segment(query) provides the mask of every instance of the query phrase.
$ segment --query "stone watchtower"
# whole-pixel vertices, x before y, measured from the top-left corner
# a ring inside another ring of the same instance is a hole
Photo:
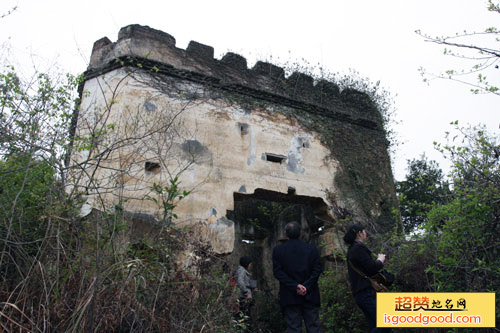
[[[219,60],[215,59],[213,47],[191,41],[186,50],[176,48],[174,38],[168,34],[145,26],[131,25],[121,29],[116,42],[103,38],[95,42],[89,67],[81,88],[82,102],[78,113],[72,162],[80,172],[74,184],[87,195],[86,208],[106,210],[119,205],[124,211],[154,223],[160,221],[182,225],[192,225],[202,221],[214,249],[217,253],[249,254],[264,262],[270,260],[270,250],[283,236],[283,225],[292,219],[301,222],[307,239],[322,244],[322,255],[327,256],[340,244],[335,229],[346,221],[357,221],[382,231],[388,230],[394,222],[391,211],[397,204],[387,148],[388,144],[377,107],[365,93],[349,89],[341,91],[335,84],[325,81],[314,82],[312,77],[299,73],[286,77],[283,69],[269,63],[258,62],[249,70],[245,57],[229,52]],[[179,201],[175,200],[177,218],[164,214],[163,203],[169,199],[163,185],[172,185],[171,179],[177,179],[179,191],[187,190],[191,193]],[[266,267],[260,267],[264,275],[268,275]]]

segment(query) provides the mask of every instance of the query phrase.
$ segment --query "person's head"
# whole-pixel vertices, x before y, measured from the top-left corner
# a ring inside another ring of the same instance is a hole
[[[348,229],[343,238],[345,243],[349,245],[351,245],[357,240],[363,242],[366,238],[366,232],[363,226],[359,224],[352,224]]]
[[[241,256],[239,261],[240,265],[246,269],[248,269],[252,261],[249,257],[245,256]]]
[[[301,231],[301,227],[297,222],[293,221],[288,223],[287,223],[285,227],[285,232],[286,236],[290,239],[297,239],[300,237]]]

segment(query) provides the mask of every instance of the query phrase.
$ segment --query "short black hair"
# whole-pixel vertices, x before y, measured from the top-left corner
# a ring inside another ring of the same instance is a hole
[[[301,227],[296,221],[292,221],[292,222],[287,223],[285,227],[285,232],[288,238],[289,237],[291,239],[297,239],[300,237],[301,231]]]
[[[357,236],[357,234],[365,229],[362,225],[358,224],[352,224],[348,229],[343,238],[345,243],[349,244],[347,245],[352,245],[354,242]]]
[[[247,269],[249,265],[252,261],[249,257],[245,256],[241,256],[239,261],[240,265],[244,267],[246,269]]]

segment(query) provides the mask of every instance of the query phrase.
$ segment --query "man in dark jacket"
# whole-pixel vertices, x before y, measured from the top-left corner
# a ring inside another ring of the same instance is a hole
[[[307,332],[312,333],[320,332],[319,312],[320,302],[320,295],[317,281],[322,271],[322,267],[318,251],[314,245],[303,242],[299,240],[301,230],[300,225],[296,222],[290,222],[285,227],[285,234],[288,239],[285,243],[274,248],[272,257],[274,277],[279,280],[280,284],[279,297],[280,295],[280,304],[285,313],[288,327],[288,333],[301,332],[303,319],[306,326]]]

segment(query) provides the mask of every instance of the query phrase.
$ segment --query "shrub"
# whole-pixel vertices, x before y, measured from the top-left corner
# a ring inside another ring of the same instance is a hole
[[[320,320],[325,331],[330,332],[364,332],[367,330],[366,321],[361,311],[357,306],[352,295],[349,284],[347,280],[347,268],[336,267],[335,269],[326,270],[319,279],[319,286],[321,293],[321,304]]]

